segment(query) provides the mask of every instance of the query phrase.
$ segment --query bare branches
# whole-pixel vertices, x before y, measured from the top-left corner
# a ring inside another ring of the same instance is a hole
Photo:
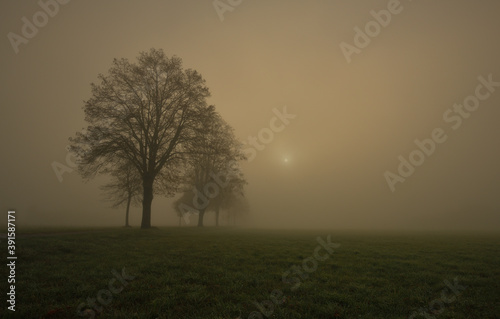
[[[136,169],[130,163],[124,162],[109,173],[112,178],[110,182],[100,188],[104,191],[105,199],[111,203],[111,207],[116,208],[125,205],[130,198],[133,204],[139,204],[142,200],[142,180]]]

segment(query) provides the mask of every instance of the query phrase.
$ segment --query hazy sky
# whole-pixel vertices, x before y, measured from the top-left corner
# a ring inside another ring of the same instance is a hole
[[[217,12],[212,0],[110,1],[70,1],[58,8],[49,5],[53,18],[48,16],[37,1],[1,1],[0,6],[0,52],[2,60],[0,96],[0,143],[2,151],[0,170],[0,210],[16,209],[19,225],[123,225],[124,209],[107,209],[99,190],[103,178],[84,183],[76,171],[64,174],[60,183],[51,165],[54,161],[66,165],[68,138],[84,127],[83,100],[90,98],[90,82],[96,82],[98,73],[106,73],[114,57],[135,59],[139,53],[153,47],[183,58],[184,67],[197,69],[205,78],[212,94],[209,100],[235,129],[236,136],[243,141],[269,127],[276,111],[287,107],[287,112],[296,115],[251,161],[243,165],[248,182],[247,194],[251,207],[248,223],[260,227],[386,228],[449,228],[500,229],[500,151],[499,146],[500,86],[476,88],[490,76],[500,83],[500,3],[496,1],[355,1],[312,0],[218,1],[236,4],[231,11]],[[177,220],[169,201],[156,196],[153,202],[152,225],[176,224]],[[420,165],[403,183],[395,182],[393,192],[384,175],[387,171],[398,175],[399,155],[408,161],[411,153]],[[414,139],[429,139],[436,128],[448,138],[421,159]],[[390,20],[383,14],[379,17],[386,26],[380,26],[370,12],[383,10],[392,9]],[[363,48],[355,48],[356,27],[372,34],[368,43],[358,34],[356,40]],[[132,208],[131,224],[140,225],[141,208]],[[453,108],[455,103],[462,104],[465,98],[473,111]],[[346,57],[340,44],[357,51]],[[37,31],[23,25],[34,21],[40,26]],[[211,223],[213,213],[204,219]],[[458,128],[458,117],[465,117]]]

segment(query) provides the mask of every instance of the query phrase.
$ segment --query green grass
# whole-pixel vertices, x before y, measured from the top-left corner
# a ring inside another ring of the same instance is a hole
[[[98,292],[108,290],[108,283],[113,278],[112,269],[120,272],[125,267],[127,273],[135,276],[122,291],[112,295],[112,299],[95,318],[239,318],[249,318],[250,313],[259,309],[253,303],[268,300],[273,289],[283,291],[283,304],[273,306],[272,318],[407,318],[415,311],[441,298],[441,291],[446,288],[445,280],[452,282],[457,276],[459,284],[466,287],[452,302],[444,303],[443,312],[432,314],[437,318],[500,318],[500,236],[471,234],[467,235],[419,233],[400,234],[392,233],[358,233],[315,231],[265,231],[234,229],[161,228],[144,231],[137,229],[117,229],[81,234],[64,234],[56,236],[18,237],[16,241],[17,256],[16,283],[17,295],[15,316],[6,311],[7,303],[1,308],[0,316],[23,318],[81,318],[76,315],[77,307],[88,298],[97,298]],[[318,235],[325,240],[328,233],[340,245],[328,259],[317,262],[317,268],[292,292],[291,285],[282,281],[282,274],[294,265],[301,266],[304,260],[314,254]],[[2,279],[0,286],[4,295],[7,290],[6,280]],[[5,262],[5,240],[2,239],[2,257]],[[6,278],[8,268],[3,266],[1,278]]]

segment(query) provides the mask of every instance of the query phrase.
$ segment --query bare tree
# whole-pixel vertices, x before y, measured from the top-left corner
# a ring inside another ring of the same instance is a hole
[[[173,207],[176,214],[179,219],[179,226],[181,226],[183,218],[188,224],[191,216],[195,215],[199,215],[201,209],[205,214],[210,211],[215,211],[215,225],[220,226],[220,216],[222,211],[227,211],[228,224],[232,223],[235,224],[236,216],[241,215],[248,212],[248,204],[244,194],[243,186],[248,183],[243,179],[243,175],[233,170],[230,175],[225,187],[219,188],[218,194],[212,198],[206,200],[204,207],[200,209],[196,209],[196,201],[200,200],[200,195],[199,191],[193,191],[193,185],[187,185],[181,196],[172,203]],[[203,219],[198,219],[198,226],[203,226]]]
[[[218,206],[216,201],[222,201],[225,193],[232,191],[238,185],[242,185],[244,178],[239,168],[238,161],[245,158],[240,149],[240,144],[234,136],[232,128],[216,113],[214,108],[208,108],[205,115],[197,130],[196,142],[189,145],[189,157],[187,162],[189,168],[186,177],[184,192],[192,196],[191,207],[186,201],[189,196],[183,198],[181,204],[188,208],[187,213],[191,214],[196,209],[198,216],[198,226],[202,228],[205,213],[209,209],[215,209],[219,210],[220,202]],[[179,206],[178,210],[182,213],[186,213],[186,209]]]
[[[189,214],[188,215],[184,209],[182,209],[182,208],[189,204],[192,200],[194,194],[190,191],[186,191],[181,193],[183,194],[178,199],[174,201],[172,205],[176,214],[179,219],[179,226],[182,226],[182,220],[189,220],[188,218],[193,214],[198,213],[196,212],[198,211],[194,210]]]
[[[126,207],[125,227],[130,227],[129,222],[129,213],[131,205],[139,205],[142,200],[142,180],[136,168],[130,163],[126,162],[116,168],[110,173],[112,177],[111,181],[100,188],[104,191],[106,200],[111,201],[113,209],[125,205]]]
[[[122,161],[128,161],[133,165],[142,179],[143,195],[141,228],[151,228],[151,207],[154,193],[172,195],[180,182],[180,174],[186,154],[184,150],[193,140],[196,128],[207,108],[206,99],[210,94],[201,75],[194,70],[182,68],[182,60],[177,57],[168,58],[162,50],[152,49],[148,52],[143,52],[139,55],[137,63],[132,63],[125,59],[115,60],[107,75],[99,75],[100,83],[91,85],[93,95],[84,105],[85,119],[89,124],[86,130],[71,138],[71,149],[79,159],[79,170],[84,178],[91,178],[97,174],[105,172]]]
[[[222,188],[220,192],[216,197],[212,199],[210,207],[215,213],[215,225],[219,227],[220,215],[221,210],[227,210],[229,215],[231,212],[233,212],[229,210],[239,205],[240,202],[246,201],[244,194],[244,187],[247,183],[244,177],[242,172],[238,170],[233,171],[232,177],[227,181],[226,187]]]
[[[233,193],[228,199],[225,208],[227,212],[227,216],[228,224],[236,225],[236,217],[243,217],[250,211],[249,204],[246,197],[242,196]]]

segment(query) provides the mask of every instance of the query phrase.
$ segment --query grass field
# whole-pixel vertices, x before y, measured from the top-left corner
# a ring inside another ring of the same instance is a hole
[[[20,231],[16,240],[16,312],[5,311],[8,305],[5,301],[1,311],[6,318],[83,318],[118,318],[268,318],[398,318],[500,318],[500,236],[471,234],[397,233],[363,233],[327,231],[266,231],[235,229],[162,228],[143,231],[136,229],[104,229],[100,231],[74,234],[54,234],[50,236],[37,236],[42,231],[30,230],[31,236],[22,237]],[[327,235],[340,247],[320,246],[318,239],[328,242]],[[8,288],[4,278],[0,286],[4,295]],[[5,240],[2,239],[2,257],[6,260]],[[2,272],[7,279],[8,267],[4,266]]]

